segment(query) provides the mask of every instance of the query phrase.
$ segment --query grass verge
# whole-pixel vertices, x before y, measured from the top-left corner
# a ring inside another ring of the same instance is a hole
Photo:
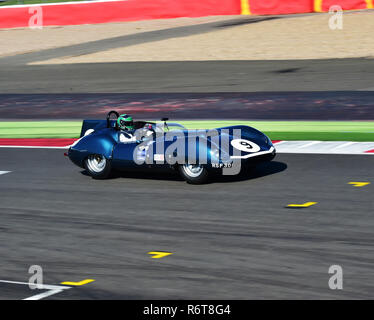
[[[189,129],[207,129],[240,124],[252,126],[268,135],[273,140],[312,140],[335,141],[374,141],[374,121],[272,121],[239,121],[221,120],[199,121],[174,121],[180,123]],[[81,128],[81,121],[31,121],[29,122],[0,122],[0,138],[78,138]]]

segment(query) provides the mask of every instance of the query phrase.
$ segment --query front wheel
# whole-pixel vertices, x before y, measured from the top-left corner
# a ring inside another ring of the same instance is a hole
[[[202,184],[208,181],[209,172],[206,168],[200,165],[195,164],[185,164],[179,166],[178,169],[181,175],[188,183],[193,184]]]
[[[88,156],[84,163],[85,167],[87,171],[91,176],[92,178],[97,179],[104,179],[109,177],[111,173],[111,162],[102,155],[96,154]]]

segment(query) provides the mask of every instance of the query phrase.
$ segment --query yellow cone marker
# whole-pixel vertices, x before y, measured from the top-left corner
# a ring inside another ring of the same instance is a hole
[[[355,187],[362,187],[367,185],[371,183],[369,182],[351,182],[347,183],[350,184],[354,186]]]
[[[307,202],[303,204],[290,204],[286,207],[297,208],[304,208],[309,207],[315,204],[317,204],[317,202]]]
[[[153,255],[151,258],[157,259],[165,257],[174,253],[166,252],[148,252],[148,254]]]
[[[96,280],[92,279],[86,279],[84,280],[83,280],[79,282],[61,282],[61,284],[66,285],[77,286],[81,286],[94,281]]]

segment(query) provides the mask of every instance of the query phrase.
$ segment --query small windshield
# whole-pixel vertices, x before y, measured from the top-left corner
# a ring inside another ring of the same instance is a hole
[[[156,132],[162,132],[174,130],[187,130],[184,126],[178,123],[166,123],[166,125],[165,127],[165,123],[157,123],[156,128]]]

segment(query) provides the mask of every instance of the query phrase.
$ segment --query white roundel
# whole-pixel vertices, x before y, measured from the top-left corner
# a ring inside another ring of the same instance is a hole
[[[234,139],[231,141],[231,145],[235,148],[241,151],[245,152],[252,153],[260,151],[260,147],[258,145],[251,141],[243,139]]]

